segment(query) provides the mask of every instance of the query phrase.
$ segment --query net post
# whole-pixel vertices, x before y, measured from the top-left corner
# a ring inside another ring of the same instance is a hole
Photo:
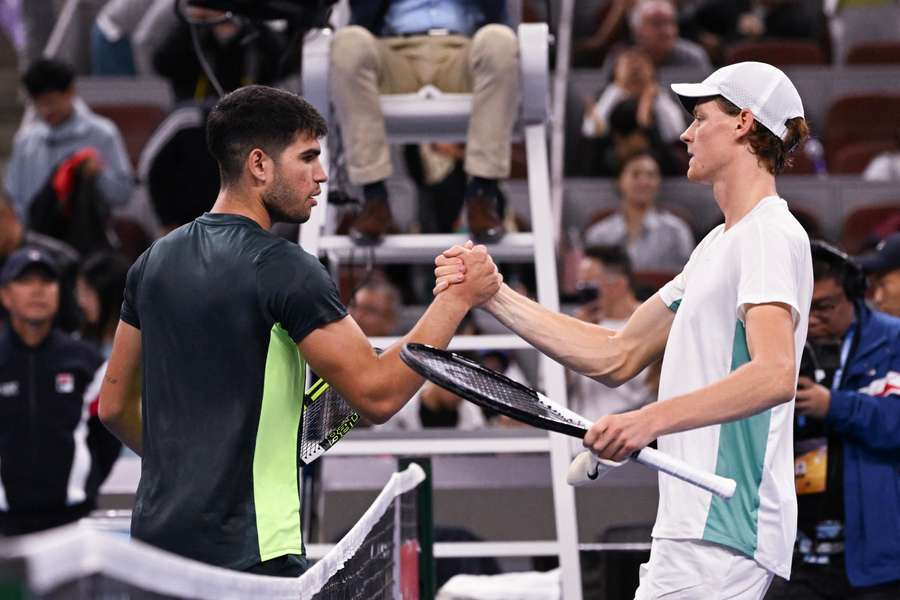
[[[416,507],[418,526],[418,535],[420,548],[419,563],[419,586],[420,600],[435,600],[435,564],[433,552],[434,537],[433,504],[432,471],[430,457],[399,457],[398,462],[399,471],[405,470],[409,465],[414,463],[420,466],[425,473],[426,478],[416,489]]]

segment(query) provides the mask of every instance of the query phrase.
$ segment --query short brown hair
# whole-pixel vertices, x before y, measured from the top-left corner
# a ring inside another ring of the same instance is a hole
[[[786,167],[791,166],[793,161],[791,155],[796,148],[800,147],[809,135],[809,129],[803,117],[797,117],[786,121],[787,132],[786,140],[782,140],[757,121],[748,136],[751,152],[757,156],[758,163],[774,175],[782,173]],[[722,96],[714,98],[725,113],[732,116],[738,115],[742,110],[730,101]]]

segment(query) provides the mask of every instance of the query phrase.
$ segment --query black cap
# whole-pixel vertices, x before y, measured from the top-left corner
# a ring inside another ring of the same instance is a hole
[[[900,269],[900,231],[887,237],[878,244],[874,252],[856,258],[859,265],[868,273],[878,273],[892,271],[896,269]]]
[[[24,271],[30,267],[35,266],[40,266],[44,268],[51,274],[53,278],[58,278],[60,270],[57,261],[45,250],[41,248],[33,246],[27,246],[19,249],[9,256],[0,273],[0,285],[5,285],[21,276]]]

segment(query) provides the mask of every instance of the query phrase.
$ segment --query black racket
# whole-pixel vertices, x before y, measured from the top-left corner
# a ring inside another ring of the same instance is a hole
[[[407,343],[401,351],[401,358],[415,372],[438,385],[476,404],[530,425],[582,439],[593,422],[532,389],[461,355],[419,343]],[[736,481],[694,468],[681,460],[651,448],[645,448],[631,455],[635,461],[668,474],[725,498],[730,498],[735,491]],[[592,467],[585,470],[584,481],[596,479],[597,460],[595,456]],[[574,481],[570,474],[570,482],[577,486],[580,481]]]

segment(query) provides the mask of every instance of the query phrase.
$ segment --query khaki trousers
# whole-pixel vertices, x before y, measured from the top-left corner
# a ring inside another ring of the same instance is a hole
[[[509,176],[511,132],[518,112],[520,91],[517,38],[510,28],[503,25],[493,24],[480,28],[472,39],[456,35],[377,38],[359,25],[342,28],[336,32],[332,48],[331,95],[340,124],[350,180],[357,185],[384,180],[392,173],[384,122],[379,100],[380,94],[413,93],[428,83],[448,93],[473,93],[472,112],[468,129],[465,169],[469,175],[497,179]]]

